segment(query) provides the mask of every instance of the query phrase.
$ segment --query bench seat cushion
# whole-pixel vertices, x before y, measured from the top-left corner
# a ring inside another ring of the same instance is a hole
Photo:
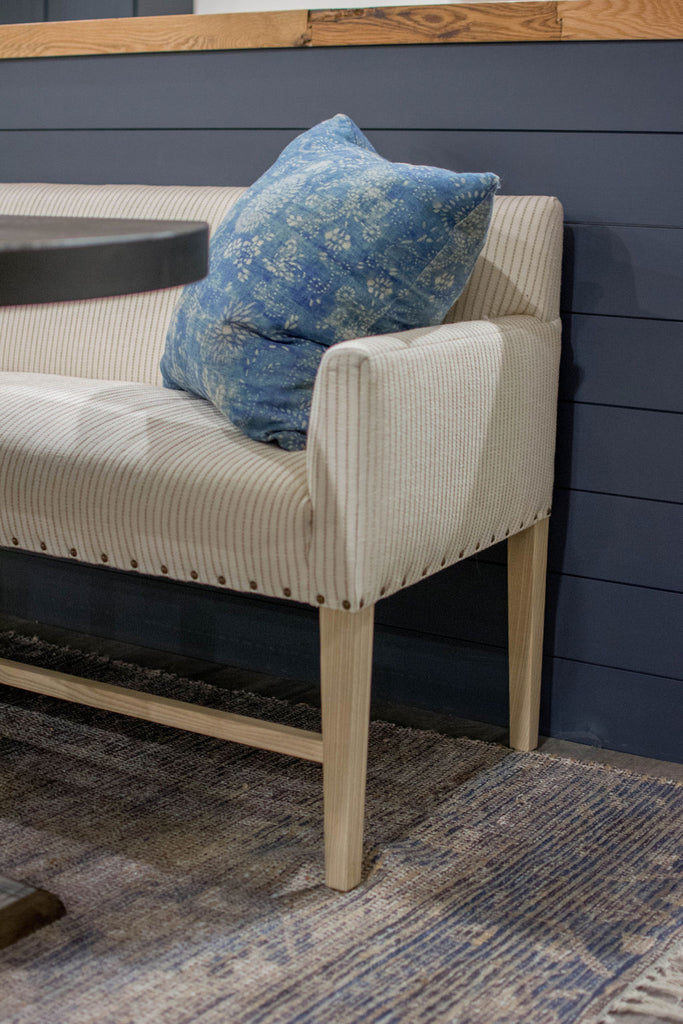
[[[152,385],[16,372],[1,373],[0,442],[4,460],[0,482],[0,544],[130,571],[310,602],[308,562],[312,518],[306,478],[305,452],[289,452],[248,439],[204,399]]]

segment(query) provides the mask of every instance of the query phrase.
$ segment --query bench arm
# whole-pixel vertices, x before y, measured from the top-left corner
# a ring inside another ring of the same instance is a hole
[[[315,384],[307,450],[307,471],[313,514],[310,566],[312,592],[324,606],[354,611],[527,527],[549,514],[552,489],[561,321],[545,322],[529,315],[511,317],[443,325],[341,343],[326,351]]]

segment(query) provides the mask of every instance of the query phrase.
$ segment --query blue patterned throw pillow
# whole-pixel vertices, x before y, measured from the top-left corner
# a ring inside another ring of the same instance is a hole
[[[314,378],[326,347],[343,340],[439,323],[464,287],[485,239],[498,179],[493,173],[456,173],[437,168],[390,162],[380,156],[350,118],[340,114],[303,133],[287,146],[273,166],[244,193],[227,214],[211,240],[209,276],[184,289],[172,319],[161,364],[164,385],[206,397],[248,436],[293,450],[305,447]]]

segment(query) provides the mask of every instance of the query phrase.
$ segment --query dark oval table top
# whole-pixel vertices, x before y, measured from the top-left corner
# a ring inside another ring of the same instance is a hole
[[[182,285],[199,279],[206,275],[208,267],[208,225],[200,222],[74,217],[44,217],[0,215],[0,306],[83,299],[126,294]]]

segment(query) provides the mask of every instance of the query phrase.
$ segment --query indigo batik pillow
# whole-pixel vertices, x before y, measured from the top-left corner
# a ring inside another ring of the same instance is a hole
[[[381,157],[349,117],[339,114],[304,133],[287,146],[273,166],[244,193],[227,214],[211,239],[209,276],[184,290],[172,318],[161,366],[164,386],[189,391],[208,399],[248,436],[294,451],[305,446],[314,379],[326,347],[343,340],[439,323],[465,286],[485,239],[498,179],[493,173],[456,173],[432,167],[393,163]]]

